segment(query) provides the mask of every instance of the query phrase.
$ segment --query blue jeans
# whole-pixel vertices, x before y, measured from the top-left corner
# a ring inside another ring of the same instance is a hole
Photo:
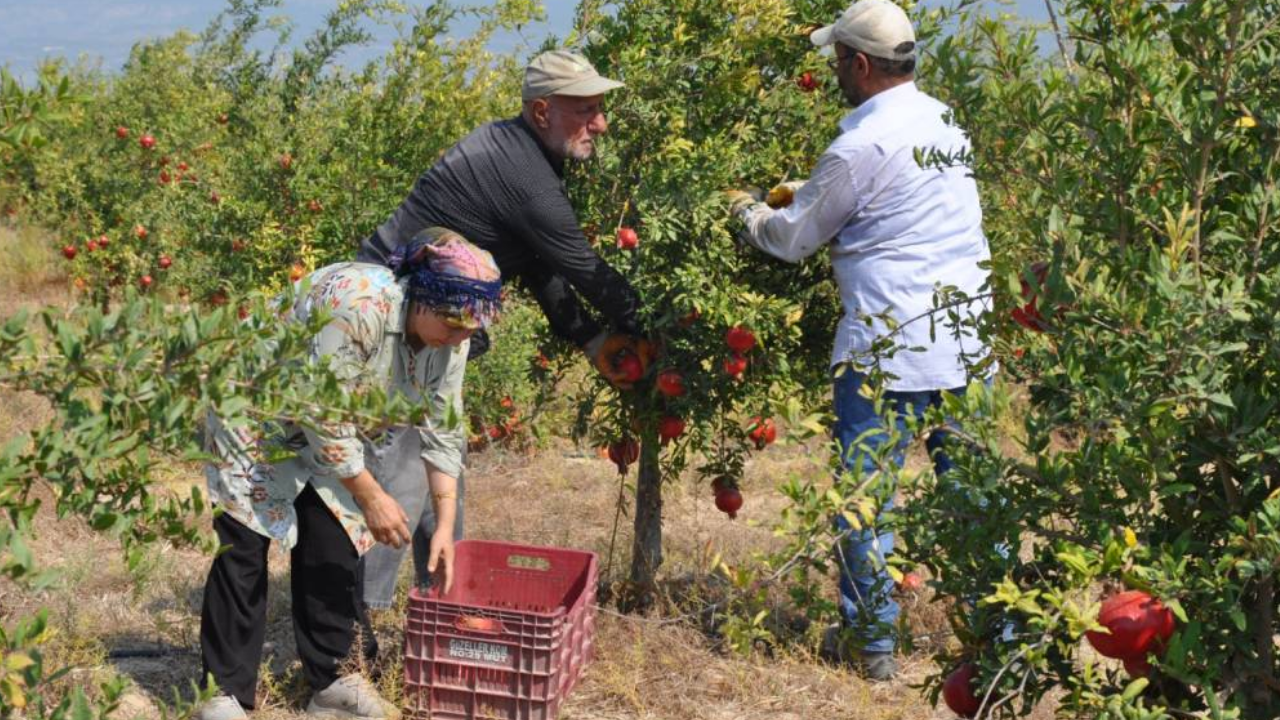
[[[840,573],[839,587],[841,616],[845,625],[857,629],[865,652],[892,652],[896,644],[896,625],[900,609],[892,597],[893,581],[886,570],[885,561],[894,551],[894,533],[888,532],[876,533],[872,527],[850,533],[847,539],[837,545],[836,552]],[[864,453],[859,467],[853,467],[858,460],[860,444],[872,449],[882,447],[889,439],[883,418],[876,412],[872,402],[858,393],[866,376],[846,367],[843,373],[834,380],[833,393],[836,418],[834,434],[842,453],[842,465],[846,471],[870,474],[876,471],[875,462]],[[905,415],[922,416],[928,407],[940,405],[943,390],[884,392],[885,405],[899,412],[897,432],[905,434]],[[945,473],[952,465],[942,450],[948,433],[936,430],[925,441],[938,475]],[[895,487],[880,489],[880,495],[885,498],[876,522],[878,529],[885,514],[893,508]],[[900,466],[910,437],[904,434],[892,454],[892,461]],[[850,531],[850,524],[842,517],[836,517],[835,525],[840,532]],[[966,387],[946,390],[953,395],[963,395]]]

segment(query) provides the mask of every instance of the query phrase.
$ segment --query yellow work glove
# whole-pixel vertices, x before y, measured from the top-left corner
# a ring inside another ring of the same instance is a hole
[[[757,203],[761,202],[764,196],[763,191],[758,188],[752,187],[747,188],[733,189],[724,191],[724,195],[729,204],[730,214],[737,215],[743,210]]]
[[[770,207],[776,209],[784,208],[788,206],[793,202],[795,194],[805,185],[804,181],[789,181],[777,185],[769,191],[765,197],[765,203]]]

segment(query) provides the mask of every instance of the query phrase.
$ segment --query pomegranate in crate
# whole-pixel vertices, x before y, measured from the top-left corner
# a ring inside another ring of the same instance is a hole
[[[453,588],[445,595],[437,587],[410,591],[404,650],[404,699],[406,720],[553,720],[561,702],[571,691],[591,657],[595,622],[598,565],[595,553],[566,549],[469,540],[456,544]]]

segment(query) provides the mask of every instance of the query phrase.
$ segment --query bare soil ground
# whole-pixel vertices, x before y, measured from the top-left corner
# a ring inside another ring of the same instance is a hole
[[[693,623],[661,615],[623,616],[605,607],[598,618],[596,658],[560,712],[561,720],[702,720],[846,718],[877,720],[949,718],[950,713],[930,707],[914,686],[936,670],[925,651],[899,659],[903,672],[893,683],[869,684],[848,670],[818,661],[809,645],[799,643],[746,657],[729,653],[715,637]],[[55,585],[34,592],[0,581],[0,623],[42,607],[49,611],[51,632],[44,649],[49,666],[73,665],[66,682],[90,689],[117,673],[130,679],[132,687],[119,717],[160,718],[160,706],[189,691],[200,670],[197,648],[201,590],[210,559],[196,551],[156,545],[134,569],[127,568],[117,542],[46,509],[38,520],[34,550],[40,563],[61,572]],[[466,522],[468,537],[589,549],[607,558],[619,485],[615,468],[591,452],[563,443],[528,454],[494,450],[473,457],[468,474]],[[669,485],[665,517],[667,559],[662,573],[672,579],[703,578],[717,552],[730,564],[748,562],[752,554],[775,546],[772,527],[785,503],[775,486],[796,474],[824,473],[821,451],[782,443],[751,460],[742,487],[748,503],[735,522],[715,510],[709,492],[690,481]],[[255,718],[282,720],[301,717],[308,694],[296,660],[290,624],[287,555],[274,550],[267,644]],[[0,389],[0,442],[48,421],[47,409],[37,399]],[[403,607],[375,614],[375,624],[384,656],[382,687],[391,697],[397,693]],[[65,281],[53,276],[20,291],[0,289],[0,319],[20,308],[66,303]],[[903,597],[917,631],[946,639],[942,613],[926,596]],[[624,517],[611,575],[616,578],[626,572],[630,525]],[[177,466],[165,481],[176,490],[203,481],[196,466]],[[1053,712],[1045,706],[1032,717],[1047,720]],[[16,238],[0,236],[0,253]],[[402,568],[402,598],[410,568]]]

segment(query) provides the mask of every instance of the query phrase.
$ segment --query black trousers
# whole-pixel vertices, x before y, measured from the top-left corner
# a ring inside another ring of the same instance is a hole
[[[338,678],[358,636],[365,661],[373,662],[377,648],[362,596],[362,563],[346,533],[312,486],[308,485],[294,502],[298,522],[297,543],[291,554],[292,618],[297,649],[307,681],[316,692],[325,688]],[[257,533],[225,514],[213,521],[220,543],[230,547],[214,559],[205,588],[200,634],[203,669],[202,682],[211,674],[222,692],[234,696],[244,708],[253,708],[266,626],[268,577],[267,558],[270,539]]]

